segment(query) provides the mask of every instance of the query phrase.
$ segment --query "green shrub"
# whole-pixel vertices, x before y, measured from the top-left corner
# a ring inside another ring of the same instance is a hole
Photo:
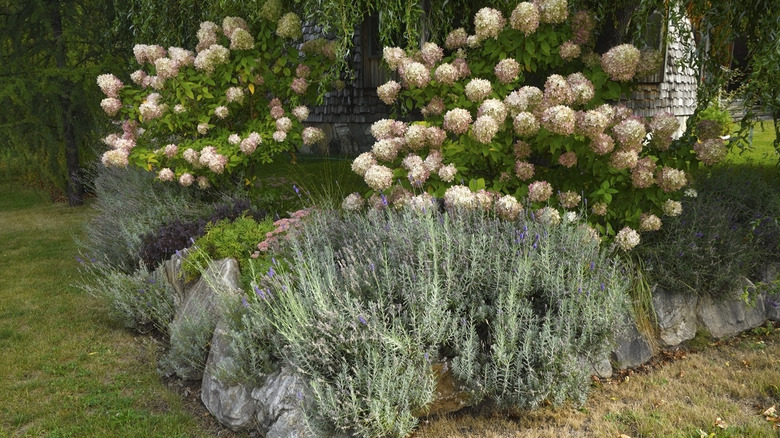
[[[159,361],[160,370],[165,374],[175,374],[183,379],[196,380],[200,378],[205,367],[209,351],[209,347],[216,325],[216,319],[205,310],[201,309],[201,311],[170,326],[169,348]]]
[[[88,293],[106,302],[118,320],[126,327],[142,332],[146,332],[153,329],[164,335],[168,335],[168,327],[173,318],[177,298],[174,291],[160,271],[150,272],[142,265],[130,274],[124,272],[107,263],[96,260],[88,261],[81,260],[83,278],[79,286]]]
[[[457,377],[465,382],[474,402],[487,398],[506,406],[533,407],[544,401],[582,400],[588,388],[587,373],[577,359],[594,359],[604,353],[625,308],[627,282],[619,264],[608,257],[584,228],[570,223],[550,228],[525,219],[512,223],[473,213],[441,214],[431,207],[426,213],[392,212],[339,217],[335,212],[316,213],[290,242],[284,260],[255,275],[254,290],[238,308],[232,335],[234,344],[244,348],[257,338],[249,356],[255,360],[247,374],[261,370],[260,358],[285,357],[307,376],[314,401],[312,417],[328,427],[368,436],[407,436],[416,425],[416,414],[433,401],[436,379],[431,365],[446,360]]]
[[[224,219],[206,226],[204,235],[195,240],[191,249],[183,260],[181,272],[186,281],[196,278],[208,264],[212,260],[227,258],[233,258],[237,260],[242,272],[248,272],[252,254],[256,252],[258,243],[266,239],[266,234],[274,230],[273,222],[269,219],[258,222],[252,217],[242,216],[234,220]]]
[[[643,259],[647,281],[672,290],[690,290],[700,293],[707,293],[717,297],[733,292],[739,286],[741,277],[758,278],[760,268],[768,262],[780,260],[780,227],[777,222],[780,212],[780,191],[762,179],[760,173],[748,167],[715,168],[709,177],[697,181],[698,191],[688,191],[696,197],[686,197],[683,201],[685,207],[682,215],[667,222],[663,233],[656,233],[637,249],[638,255]]]

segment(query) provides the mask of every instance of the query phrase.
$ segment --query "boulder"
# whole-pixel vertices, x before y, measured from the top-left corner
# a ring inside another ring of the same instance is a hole
[[[662,345],[668,347],[676,346],[685,341],[691,339],[695,336],[697,328],[697,318],[696,311],[698,299],[698,295],[693,291],[676,292],[668,291],[659,287],[655,287],[652,294],[653,305],[656,315],[659,331],[659,337]]]
[[[261,386],[252,390],[251,395],[256,404],[256,418],[259,430],[264,431],[266,438],[282,437],[293,438],[299,438],[312,436],[307,430],[305,418],[303,411],[303,399],[306,389],[305,383],[302,377],[296,373],[294,369],[288,365],[282,365],[278,370],[266,376]]]
[[[235,369],[235,362],[229,354],[228,341],[228,332],[223,321],[218,323],[211,341],[209,354],[203,376],[201,391],[201,400],[210,413],[223,425],[234,431],[248,430],[254,423],[254,417],[256,410],[256,406],[251,394],[254,387],[250,385],[240,383],[228,384],[219,379],[219,373]]]
[[[441,415],[457,411],[469,405],[470,395],[456,378],[449,367],[448,363],[445,361],[435,363],[431,366],[436,377],[436,385],[433,402],[419,412],[413,414],[418,417]]]
[[[767,292],[766,294],[765,303],[766,318],[772,321],[780,321],[780,282],[778,282],[778,275],[780,272],[780,264],[774,263],[768,265],[765,270],[764,275],[762,279],[765,284]]]
[[[164,261],[158,269],[161,269],[164,276],[175,292],[174,302],[177,312],[184,298],[185,292],[185,283],[182,277],[181,272],[182,261],[185,256],[186,258],[187,249],[179,251],[169,259]]]
[[[653,348],[647,339],[638,330],[632,317],[628,317],[628,322],[624,331],[616,336],[616,347],[612,354],[612,359],[617,369],[624,369],[634,367],[642,364],[650,360],[653,356]]]
[[[707,295],[700,297],[697,309],[697,315],[700,326],[716,338],[721,338],[735,335],[762,325],[766,321],[765,297],[763,293],[756,294],[754,284],[749,280],[743,277],[741,288],[734,291],[726,297],[717,300]],[[747,304],[742,297],[746,288],[755,299]]]

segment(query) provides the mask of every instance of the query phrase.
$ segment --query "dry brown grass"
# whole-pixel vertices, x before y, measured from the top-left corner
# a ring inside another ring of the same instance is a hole
[[[780,437],[780,424],[768,420],[761,414],[773,405],[780,409],[780,329],[762,328],[727,341],[708,345],[699,352],[677,353],[678,360],[658,366],[646,373],[630,372],[611,381],[594,383],[589,399],[581,409],[570,405],[547,407],[533,411],[502,413],[483,408],[428,421],[415,433],[414,438],[468,437],[697,437]]]

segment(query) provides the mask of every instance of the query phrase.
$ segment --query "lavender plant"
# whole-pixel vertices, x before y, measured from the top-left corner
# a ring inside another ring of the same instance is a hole
[[[590,210],[589,223],[603,236],[616,241],[621,249],[629,250],[641,241],[638,233],[659,230],[663,217],[679,215],[681,191],[700,162],[710,166],[724,156],[726,144],[714,139],[694,146],[671,141],[679,123],[673,115],[661,112],[647,121],[634,115],[623,105],[615,104],[629,92],[632,80],[651,72],[662,58],[657,53],[643,52],[626,43],[601,54],[593,52],[595,19],[585,11],[570,15],[566,0],[540,0],[519,3],[508,18],[496,9],[483,8],[474,16],[474,35],[458,28],[447,37],[443,47],[429,41],[412,54],[396,47],[384,48],[384,62],[400,77],[377,88],[380,99],[421,121],[405,122],[387,119],[374,123],[372,133],[377,140],[371,151],[358,156],[352,169],[364,178],[375,196],[372,205],[378,205],[378,195],[383,193],[391,204],[404,205],[416,192],[460,202],[492,209],[499,196],[510,195],[530,210],[545,210],[541,217],[584,209]],[[358,208],[355,198],[344,206]],[[479,202],[474,200],[473,192],[482,193]]]
[[[465,383],[474,403],[487,398],[506,406],[533,407],[542,401],[582,400],[589,384],[578,360],[595,357],[604,352],[624,310],[627,283],[618,263],[610,259],[587,230],[570,220],[554,228],[522,217],[514,222],[464,210],[441,213],[431,204],[422,210],[339,216],[336,212],[315,213],[290,240],[285,259],[256,275],[252,290],[245,296],[233,329],[234,345],[245,347],[257,332],[245,333],[244,328],[259,327],[269,336],[253,346],[251,358],[285,357],[307,377],[313,402],[311,416],[328,427],[365,436],[406,436],[416,427],[418,417],[435,398],[436,376],[432,369],[435,363],[448,362],[455,375]],[[255,361],[253,371],[262,371]]]

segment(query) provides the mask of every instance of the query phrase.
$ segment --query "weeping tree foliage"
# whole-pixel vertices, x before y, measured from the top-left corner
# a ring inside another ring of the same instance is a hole
[[[81,205],[84,190],[82,165],[92,158],[91,152],[101,124],[105,122],[98,105],[100,92],[95,82],[96,75],[108,65],[117,61],[111,54],[128,49],[112,42],[121,41],[120,36],[112,34],[109,27],[114,18],[113,5],[99,0],[2,0],[0,4],[0,78],[0,144],[3,158],[26,162],[26,172],[35,176],[38,182],[67,194],[69,205]]]

